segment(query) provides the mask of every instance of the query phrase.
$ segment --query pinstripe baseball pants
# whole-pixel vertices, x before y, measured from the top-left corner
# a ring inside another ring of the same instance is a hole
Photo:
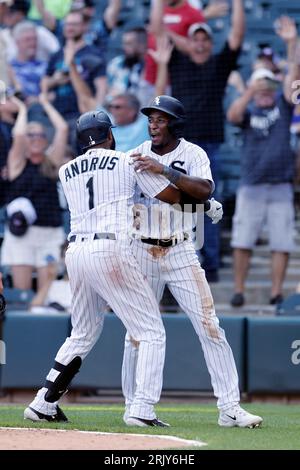
[[[201,267],[192,242],[186,241],[170,248],[162,248],[145,244],[137,240],[132,245],[133,252],[144,274],[152,287],[159,303],[166,283],[182,310],[188,315],[199,338],[203,351],[210,376],[214,393],[218,400],[217,404],[219,409],[226,409],[239,402],[240,398],[238,384],[238,376],[232,351],[226,339],[224,330],[220,328],[218,319],[215,313],[212,295],[208,284],[206,280],[204,271]],[[126,336],[122,372],[122,385],[127,407],[131,404],[134,394],[135,386],[135,367],[139,357],[139,348],[136,343],[132,342],[130,338],[137,339],[128,332]]]

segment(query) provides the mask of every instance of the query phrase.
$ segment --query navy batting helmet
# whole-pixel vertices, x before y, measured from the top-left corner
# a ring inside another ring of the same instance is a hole
[[[152,112],[156,110],[161,111],[165,113],[171,117],[169,125],[169,131],[177,137],[181,137],[182,135],[186,119],[185,111],[183,106],[181,102],[175,98],[167,95],[160,95],[155,98],[150,104],[150,105],[141,109],[141,111],[144,115],[149,116]]]
[[[77,137],[80,144],[83,150],[87,150],[87,149],[96,145],[102,143],[107,140],[109,133],[110,129],[114,127],[109,117],[105,112],[101,111],[93,111],[82,114],[77,121]]]

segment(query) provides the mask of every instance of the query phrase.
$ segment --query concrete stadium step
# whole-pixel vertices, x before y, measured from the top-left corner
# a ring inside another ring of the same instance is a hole
[[[254,266],[261,267],[263,266],[267,267],[271,265],[271,256],[269,252],[269,257],[259,256],[258,256],[254,253],[251,259],[251,267]],[[222,257],[222,261],[225,267],[227,268],[232,267],[233,263],[233,257],[230,255],[225,255],[223,256]],[[293,255],[290,257],[289,264],[289,268],[293,267],[294,268],[299,268],[300,270],[300,258],[294,258]]]
[[[264,257],[270,257],[270,249],[268,245],[259,245],[254,248],[253,253],[254,255]],[[300,261],[300,249],[296,249],[290,256],[294,259],[299,259]]]
[[[255,281],[247,280],[246,285],[245,296],[247,304],[260,305],[269,305],[270,294],[271,288],[271,281],[267,280]],[[214,300],[216,304],[229,304],[234,291],[233,281],[222,281],[218,283],[214,283],[210,284],[211,289]],[[283,288],[283,295],[287,296],[295,292],[299,281],[285,281]]]
[[[271,265],[269,264],[268,266],[266,265],[259,266],[255,265],[250,268],[248,275],[248,281],[257,281],[269,279],[271,270]],[[297,267],[289,266],[286,275],[286,281],[295,281],[300,283],[300,265]],[[221,281],[229,281],[233,279],[233,272],[232,267],[228,267],[220,269],[219,273]]]
[[[271,305],[263,304],[246,304],[241,307],[232,307],[230,304],[216,303],[215,306],[217,316],[221,315],[252,316],[276,316],[276,307]]]
[[[299,244],[300,242],[300,220],[296,222],[295,227],[295,231],[294,238],[296,243]],[[222,229],[221,232],[221,238],[225,240],[231,240],[232,234],[231,230],[226,229]],[[261,243],[266,244],[267,244],[268,240],[268,236],[267,232],[263,232],[260,236],[259,239]]]

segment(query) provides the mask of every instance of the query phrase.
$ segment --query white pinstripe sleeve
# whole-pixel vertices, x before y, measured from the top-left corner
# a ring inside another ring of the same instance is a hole
[[[138,185],[142,192],[150,198],[154,198],[158,194],[168,187],[170,183],[164,176],[157,174],[152,173],[148,171],[137,172],[133,169],[136,180]],[[132,168],[133,168],[132,161],[130,157],[131,154],[136,152],[142,151],[142,145],[133,151],[126,152],[126,158]]]
[[[197,146],[193,146],[193,156],[189,171],[189,175],[209,180],[213,183],[213,191],[215,187],[210,167],[210,162],[206,152],[201,148]]]
[[[144,193],[149,197],[153,198],[154,197],[165,189],[169,186],[169,182],[164,176],[152,173],[148,171],[144,171],[139,173],[135,172],[137,183],[139,187],[142,191]]]

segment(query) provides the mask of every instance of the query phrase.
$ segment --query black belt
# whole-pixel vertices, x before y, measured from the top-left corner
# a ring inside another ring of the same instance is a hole
[[[90,236],[72,235],[69,240],[69,242],[82,241],[80,242],[91,240],[96,240],[103,239],[116,240],[116,235],[113,233],[109,233],[103,232],[105,233],[96,233],[93,235],[91,234],[92,239]]]
[[[167,247],[174,246],[181,242],[186,240],[189,238],[187,234],[185,234],[183,238],[179,238],[161,239],[143,238],[139,239],[141,240],[141,242],[152,245],[163,247]]]

